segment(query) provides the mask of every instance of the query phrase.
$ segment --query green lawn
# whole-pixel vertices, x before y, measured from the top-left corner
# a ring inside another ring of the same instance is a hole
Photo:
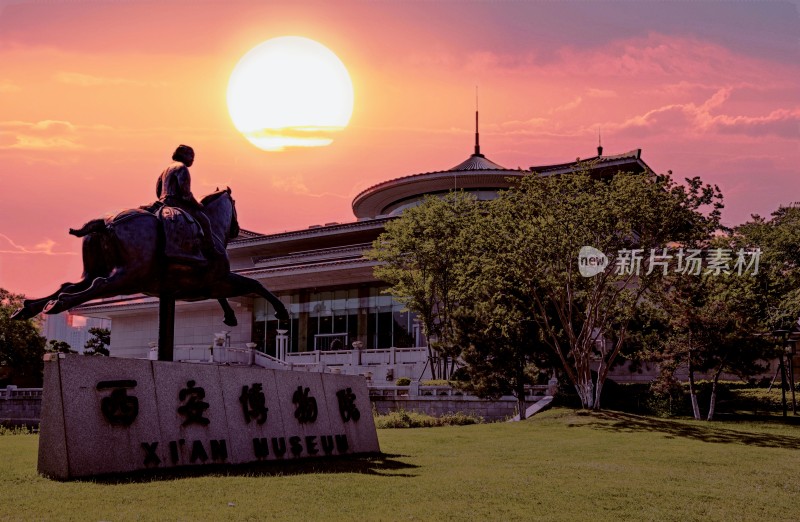
[[[710,423],[654,419],[610,412],[583,416],[570,410],[556,409],[524,422],[418,429],[378,430],[384,458],[342,460],[332,464],[312,463],[246,468],[211,476],[181,476],[121,482],[54,482],[36,475],[37,436],[30,435],[0,436],[0,520],[311,520],[665,520],[800,520],[800,428],[776,423]]]

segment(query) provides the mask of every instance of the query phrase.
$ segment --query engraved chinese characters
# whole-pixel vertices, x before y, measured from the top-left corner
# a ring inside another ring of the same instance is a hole
[[[205,396],[205,390],[200,387],[195,387],[195,380],[189,380],[186,387],[179,392],[179,398],[183,403],[176,411],[185,418],[182,426],[186,426],[193,423],[196,423],[204,426],[209,424],[210,420],[203,416],[204,411],[209,408],[209,404],[202,400]]]
[[[182,466],[222,465],[274,460],[331,456],[380,451],[370,409],[367,387],[363,377],[273,370],[256,367],[235,367],[138,360],[116,360],[69,356],[46,363],[47,375],[45,393],[55,401],[43,410],[40,444],[40,472],[54,478],[72,478],[150,469],[163,469]]]
[[[303,386],[298,386],[292,397],[292,401],[295,406],[294,416],[301,424],[313,422],[316,420],[318,413],[318,406],[315,398],[309,395],[310,388],[303,388]]]
[[[268,409],[266,406],[266,400],[261,383],[254,383],[250,386],[246,385],[242,387],[242,392],[239,398],[244,415],[245,420],[248,424],[251,420],[255,420],[258,424],[263,424],[267,421]]]
[[[136,380],[116,380],[114,381],[102,381],[97,384],[97,390],[113,389],[109,396],[103,398],[101,402],[101,410],[105,419],[112,425],[128,426],[136,419],[139,410],[137,397],[127,395],[127,390],[135,388]],[[185,427],[191,424],[208,425],[211,421],[203,415],[209,407],[209,403],[203,400],[206,396],[205,390],[194,380],[189,380],[178,394],[179,404],[176,411],[184,419],[181,425]],[[239,400],[245,423],[255,421],[258,425],[266,422],[269,410],[261,382],[242,386]],[[317,419],[319,411],[316,398],[310,395],[310,388],[298,386],[291,398],[294,409],[294,416],[300,424],[313,423]],[[336,395],[340,416],[344,422],[360,420],[360,413],[355,402],[357,398],[350,387],[336,391]]]
[[[127,390],[135,388],[137,384],[135,380],[114,380],[97,382],[96,389],[100,391],[111,389],[111,395],[101,398],[101,412],[110,425],[126,426],[130,426],[138,415],[139,409],[138,399],[134,396],[127,395]]]
[[[351,388],[347,388],[336,393],[341,417],[344,422],[353,421],[358,421],[360,417],[360,413],[355,404],[357,396],[352,392]]]

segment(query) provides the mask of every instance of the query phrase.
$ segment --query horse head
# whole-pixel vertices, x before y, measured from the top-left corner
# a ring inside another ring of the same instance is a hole
[[[232,239],[238,237],[240,230],[235,203],[231,195],[231,191],[230,186],[223,190],[218,190],[204,197],[201,202],[210,221],[214,233],[222,236],[225,244]]]

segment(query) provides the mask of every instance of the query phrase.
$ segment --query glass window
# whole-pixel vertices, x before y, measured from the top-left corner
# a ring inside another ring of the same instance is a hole
[[[299,293],[283,295],[279,297],[289,311],[291,320],[282,326],[289,329],[290,345],[289,350],[293,352],[318,349],[322,350],[351,349],[353,342],[359,339],[359,331],[366,332],[365,349],[423,346],[424,342],[416,315],[405,310],[403,305],[390,296],[382,293],[385,287],[370,287],[366,298],[359,298],[359,288],[341,289],[308,293],[302,303]],[[275,338],[279,324],[274,315],[274,308],[263,299],[259,298],[254,301],[252,336],[259,349],[271,355],[276,353]],[[358,324],[363,320],[367,324]]]

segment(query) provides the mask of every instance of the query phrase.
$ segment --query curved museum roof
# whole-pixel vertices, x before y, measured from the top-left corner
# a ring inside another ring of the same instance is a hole
[[[397,214],[401,210],[421,199],[426,194],[445,193],[455,189],[461,189],[474,192],[484,190],[495,192],[499,189],[510,187],[512,178],[524,176],[528,171],[516,169],[506,169],[477,152],[451,169],[410,175],[377,184],[363,191],[354,198],[352,205],[355,216],[360,219]]]
[[[465,160],[448,170],[415,174],[391,180],[374,185],[358,194],[353,200],[352,207],[355,216],[360,219],[399,214],[402,210],[419,202],[425,195],[446,193],[452,190],[464,190],[475,193],[479,199],[490,199],[496,195],[497,190],[510,187],[513,179],[524,176],[526,171],[519,169],[508,169],[486,158],[480,151],[478,125],[478,114],[476,110],[475,121],[475,142],[474,153]]]
[[[490,160],[480,153],[480,148],[476,114],[475,150],[466,160],[447,170],[427,172],[405,176],[376,184],[359,193],[352,202],[352,209],[358,220],[397,215],[404,209],[418,203],[425,195],[442,194],[454,190],[463,190],[474,193],[480,199],[491,199],[496,197],[497,191],[509,188],[517,178],[534,173],[541,175],[561,174],[575,170],[580,160],[554,165],[533,166],[528,170],[506,168]],[[626,153],[612,156],[602,156],[602,147],[598,147],[598,156],[585,159],[593,176],[603,176],[612,175],[623,168],[640,172],[650,170],[640,158],[641,148]]]

